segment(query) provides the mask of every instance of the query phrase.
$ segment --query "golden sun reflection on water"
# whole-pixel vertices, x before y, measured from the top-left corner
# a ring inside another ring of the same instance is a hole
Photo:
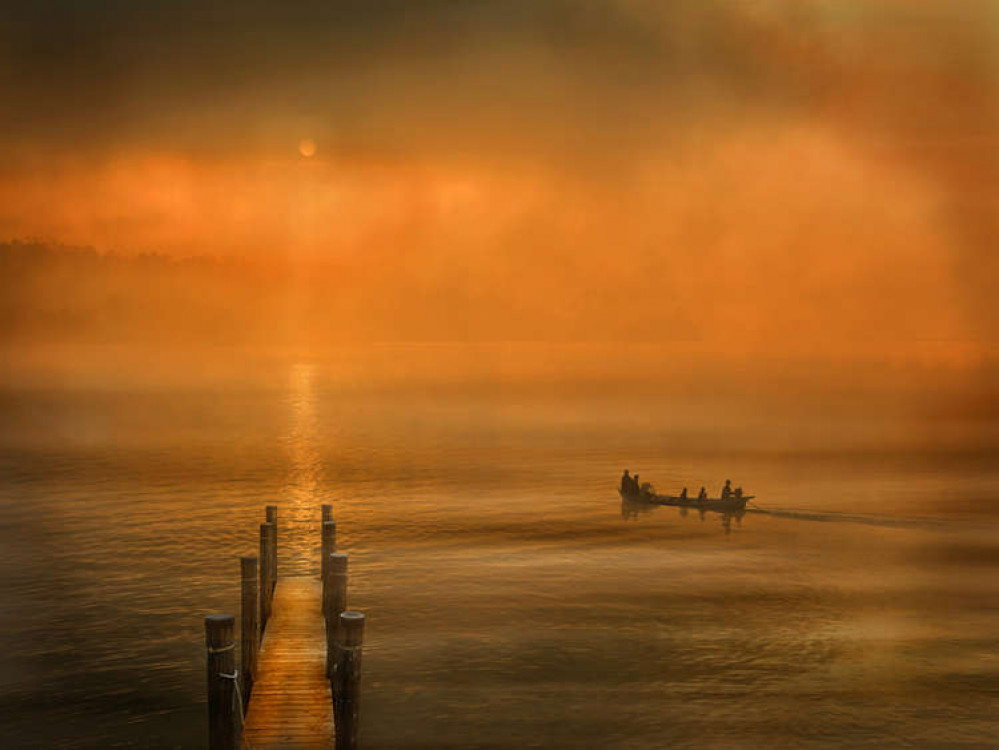
[[[415,368],[394,351],[398,388],[352,389],[329,363],[299,359],[248,389],[109,390],[98,399],[92,387],[57,393],[22,391],[0,401],[0,566],[7,573],[5,611],[18,613],[0,643],[12,660],[3,674],[34,674],[31,682],[0,684],[0,721],[10,746],[88,748],[95,715],[108,727],[102,746],[197,747],[202,740],[204,665],[199,659],[200,612],[239,611],[237,556],[252,553],[264,502],[279,506],[280,575],[317,573],[321,503],[336,502],[341,550],[351,554],[350,606],[368,612],[363,729],[368,750],[436,747],[503,746],[669,748],[937,748],[994,746],[996,661],[996,530],[991,509],[999,484],[991,462],[926,455],[771,453],[748,443],[756,422],[739,413],[719,423],[715,448],[698,447],[699,426],[684,422],[684,404],[618,395],[435,391],[400,379]],[[771,514],[751,514],[725,534],[718,518],[657,507],[626,521],[614,486],[625,465],[667,488],[728,476],[754,491]],[[68,700],[52,715],[51,685],[74,685],[86,701]]]
[[[290,367],[287,399],[289,422],[284,442],[289,460],[288,476],[281,497],[277,499],[279,510],[279,562],[282,574],[303,574],[314,572],[318,565],[318,554],[320,510],[319,486],[322,470],[322,456],[317,447],[318,433],[316,370],[314,364],[298,363]]]

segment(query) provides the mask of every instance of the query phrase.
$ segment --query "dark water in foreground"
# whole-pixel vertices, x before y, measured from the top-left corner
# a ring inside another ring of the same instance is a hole
[[[982,458],[906,454],[773,452],[734,439],[687,451],[662,415],[612,418],[572,399],[372,396],[339,393],[314,366],[297,366],[276,388],[6,393],[0,403],[0,556],[5,579],[0,622],[0,745],[5,748],[203,747],[204,741],[202,615],[238,609],[238,555],[253,553],[264,503],[280,504],[283,571],[309,571],[317,558],[319,503],[334,501],[341,548],[352,556],[351,603],[369,615],[362,728],[364,748],[975,748],[996,747],[999,734],[999,529],[989,514],[999,496],[999,469]],[[751,514],[727,527],[717,515],[623,508],[613,486],[625,465],[664,487],[718,485],[727,476],[756,493],[769,514]]]

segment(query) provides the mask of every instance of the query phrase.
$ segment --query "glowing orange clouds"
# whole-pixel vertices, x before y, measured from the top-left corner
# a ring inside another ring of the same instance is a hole
[[[569,172],[515,164],[463,164],[407,158],[375,160],[337,153],[335,168],[329,160],[255,155],[229,161],[156,154],[125,154],[99,165],[58,159],[0,180],[0,235],[42,237],[118,250],[312,260],[335,265],[337,277],[321,283],[323,305],[363,300],[364,318],[344,315],[338,321],[390,339],[396,326],[415,326],[420,336],[616,340],[713,341],[733,352],[856,349],[859,340],[955,339],[964,336],[960,287],[951,269],[951,233],[940,217],[940,196],[935,184],[868,158],[856,144],[825,128],[788,125],[715,134],[707,147],[692,147],[678,160],[675,151],[651,152],[634,170]]]

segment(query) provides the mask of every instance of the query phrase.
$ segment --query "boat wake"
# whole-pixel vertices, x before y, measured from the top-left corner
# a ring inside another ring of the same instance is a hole
[[[898,517],[872,514],[855,514],[835,512],[820,512],[805,510],[761,508],[750,505],[745,512],[767,515],[778,518],[828,523],[848,523],[874,526],[916,528],[938,528],[945,525],[945,521],[939,519],[927,518]]]

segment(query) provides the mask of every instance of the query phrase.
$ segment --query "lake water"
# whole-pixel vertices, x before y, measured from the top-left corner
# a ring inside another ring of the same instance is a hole
[[[351,554],[350,603],[368,614],[361,736],[366,750],[450,748],[996,748],[999,734],[999,529],[990,516],[999,495],[999,466],[982,452],[818,449],[826,435],[813,423],[799,446],[768,447],[754,441],[756,418],[738,416],[719,428],[696,426],[690,404],[559,390],[347,389],[320,365],[298,362],[259,385],[96,386],[68,383],[8,388],[0,398],[0,561],[5,576],[0,631],[0,746],[7,748],[196,748],[205,746],[203,615],[239,609],[238,555],[254,553],[264,504],[279,505],[282,573],[316,571],[320,504],[334,503],[340,549]],[[757,495],[760,509],[738,520],[662,508],[624,508],[614,488],[625,466],[664,489],[707,484],[714,495],[726,477]]]

